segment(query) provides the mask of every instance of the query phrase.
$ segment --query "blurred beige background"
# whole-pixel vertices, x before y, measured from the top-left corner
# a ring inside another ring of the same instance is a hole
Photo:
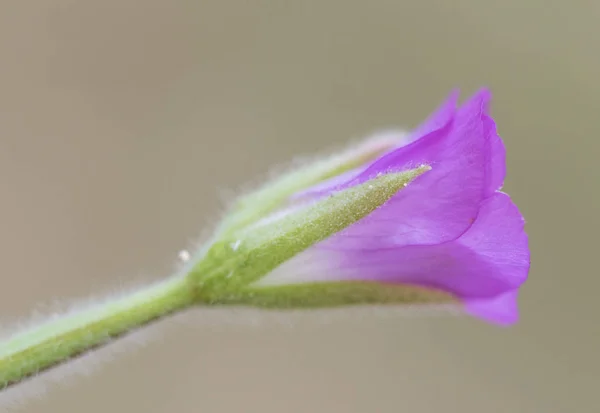
[[[493,112],[508,149],[509,175],[505,186],[527,218],[534,266],[521,298],[522,322],[512,329],[498,329],[468,318],[364,314],[324,320],[298,319],[286,326],[259,319],[224,325],[205,322],[205,311],[195,311],[155,327],[158,338],[108,361],[90,376],[67,375],[63,385],[51,385],[47,394],[0,410],[24,412],[329,412],[599,412],[600,366],[598,235],[600,231],[597,154],[600,150],[600,55],[596,39],[600,37],[600,3],[592,1],[515,0],[363,1],[323,0],[270,1],[40,0],[0,3],[0,317],[3,327],[53,303],[96,297],[170,273],[179,251],[219,217],[224,192],[258,181],[272,167],[294,157],[332,148],[386,126],[415,126],[457,85],[467,95],[488,84],[495,94]]]

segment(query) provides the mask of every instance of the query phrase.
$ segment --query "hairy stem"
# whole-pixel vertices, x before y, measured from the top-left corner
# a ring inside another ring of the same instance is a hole
[[[194,290],[184,277],[179,276],[122,297],[96,305],[88,309],[52,319],[38,326],[17,334],[0,343],[0,391],[10,386],[18,383],[34,375],[105,344],[111,340],[158,319],[194,304]]]

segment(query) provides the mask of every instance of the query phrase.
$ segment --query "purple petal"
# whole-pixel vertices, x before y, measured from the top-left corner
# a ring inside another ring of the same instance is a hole
[[[324,249],[318,244],[283,264],[262,280],[259,284],[287,284],[313,281],[360,280],[419,285],[443,290],[460,298],[469,300],[473,308],[481,308],[482,301],[473,300],[489,299],[516,289],[526,280],[529,267],[529,256],[527,236],[524,231],[524,221],[517,208],[506,194],[497,193],[483,203],[476,220],[466,233],[454,241],[432,246],[421,245],[375,250],[362,250]]]
[[[519,319],[519,314],[517,302],[517,289],[492,298],[482,299],[470,299],[465,302],[465,309],[467,313],[484,320],[500,325],[508,326],[516,323]]]
[[[398,159],[398,154],[407,152],[399,151],[399,149],[426,137],[430,140],[434,139],[429,136],[447,128],[452,123],[455,114],[458,96],[458,91],[453,91],[438,109],[425,121],[400,142],[396,148],[383,154],[380,158],[372,163],[357,168],[350,172],[332,179],[326,182],[310,188],[296,195],[304,197],[309,196],[316,198],[326,196],[335,191],[338,191],[363,182],[382,172],[387,171],[391,168],[395,170],[401,170],[403,165],[399,165],[399,162],[407,163],[406,157]],[[417,144],[417,148],[421,147]]]
[[[493,119],[489,115],[484,115],[483,118],[485,133],[488,137],[488,145],[486,149],[486,191],[485,196],[487,197],[491,195],[502,187],[506,173],[506,153],[504,145],[499,135],[497,134],[496,125]]]
[[[439,108],[434,111],[427,119],[411,132],[410,142],[437,130],[441,129],[451,121],[455,114],[459,94],[459,90],[453,90]]]
[[[518,319],[516,297],[518,288],[526,279],[531,264],[523,217],[507,195],[496,191],[502,186],[505,175],[505,148],[487,111],[492,94],[484,88],[467,101],[459,110],[455,111],[457,94],[452,94],[442,107],[412,133],[412,141],[386,153],[371,163],[309,192],[315,198],[368,181],[379,174],[407,170],[423,164],[429,165],[432,169],[401,190],[384,205],[357,223],[292,258],[261,280],[257,284],[289,284],[316,281],[360,280],[423,286],[445,291],[464,301],[466,312],[496,323],[509,325]]]
[[[386,205],[359,222],[326,241],[325,246],[331,248],[373,250],[410,245],[424,245],[437,244],[454,239],[467,230],[476,216],[487,189],[487,162],[489,158],[489,135],[484,122],[484,111],[490,95],[484,90],[472,98],[462,107],[451,122],[421,138],[378,159],[356,178],[342,186],[347,187],[365,182],[380,173],[405,170],[424,164],[430,165],[432,169],[394,196]]]
[[[478,218],[469,230],[456,241],[462,246],[476,252],[479,258],[493,266],[495,272],[485,274],[485,278],[494,278],[505,283],[513,288],[517,288],[526,281],[530,266],[530,254],[528,244],[528,237],[524,229],[525,222],[517,207],[506,193],[498,192],[483,202]]]
[[[416,132],[411,133],[412,141],[385,154],[366,167],[359,175],[343,184],[336,187],[335,190],[341,190],[368,181],[379,174],[410,169],[424,163],[431,164],[446,157],[445,149],[453,144],[446,139],[452,134],[455,118],[455,110],[457,97],[456,93],[452,93],[444,103],[428,120],[418,127]]]

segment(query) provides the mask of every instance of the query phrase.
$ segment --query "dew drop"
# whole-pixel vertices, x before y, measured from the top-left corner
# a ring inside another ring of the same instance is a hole
[[[185,250],[181,250],[178,254],[178,257],[180,261],[185,262],[189,261],[191,257],[189,251]]]

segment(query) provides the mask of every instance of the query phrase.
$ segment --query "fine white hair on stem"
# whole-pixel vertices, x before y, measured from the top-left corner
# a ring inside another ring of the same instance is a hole
[[[70,378],[80,376],[88,376],[115,357],[128,351],[137,349],[154,339],[161,336],[157,325],[163,325],[163,321],[159,320],[141,328],[126,332],[126,334],[104,344],[100,347],[31,377],[23,382],[0,391],[0,412],[8,411],[21,405],[29,399],[41,398],[52,386],[68,386],[75,381]],[[71,301],[55,299],[46,303],[38,304],[32,313],[23,321],[12,321],[8,326],[4,319],[0,324],[0,338],[4,341],[16,335],[51,321],[83,313],[130,296],[139,291],[149,288],[154,284],[163,283],[163,279],[148,280],[148,277],[137,276],[133,282],[129,276],[126,282],[116,282],[109,293],[98,294],[98,298],[88,298],[83,300]],[[178,257],[174,254],[175,273],[180,276],[189,271],[189,267],[194,264],[191,259],[192,253],[198,254],[203,243],[208,238],[205,234],[200,241],[188,242],[189,246],[183,259],[180,253]]]
[[[101,307],[103,304],[127,297],[143,288],[147,287],[153,284],[165,281],[159,278],[150,278],[139,275],[135,275],[132,277],[128,277],[126,282],[120,281],[115,281],[113,286],[105,292],[98,294],[98,296],[72,300],[66,299],[54,299],[50,301],[38,304],[26,318],[25,320],[12,321],[7,323],[6,320],[1,320],[0,329],[0,340],[5,340],[17,333],[39,325],[46,322],[82,312],[97,307]]]
[[[80,357],[70,360],[51,369],[34,376],[15,386],[10,387],[0,392],[0,411],[4,412],[12,410],[16,411],[29,402],[42,397],[55,387],[68,388],[78,382],[75,378],[88,377],[95,373],[109,362],[114,361],[117,357],[145,346],[152,341],[159,340],[161,336],[160,331],[161,325],[164,321],[157,322],[139,330],[133,331],[126,335],[108,343],[104,346],[89,352]]]
[[[25,381],[0,392],[0,411],[10,411],[18,408],[29,400],[42,397],[54,386],[69,386],[76,382],[75,377],[86,377],[97,371],[101,367],[118,356],[146,345],[152,339],[160,338],[159,327],[164,322],[160,320],[138,330],[132,331],[100,347],[25,380]],[[3,337],[9,336],[19,331],[26,331],[28,327],[34,326],[46,321],[96,307],[106,301],[111,301],[126,296],[132,291],[137,291],[139,288],[125,288],[112,295],[107,294],[104,299],[89,299],[84,302],[72,303],[67,306],[54,302],[44,308],[45,316],[41,316],[42,312],[38,309],[33,316],[25,322],[17,324],[8,330],[3,332]],[[48,308],[53,308],[53,312],[47,312]],[[148,285],[152,283],[146,282],[139,284]]]

